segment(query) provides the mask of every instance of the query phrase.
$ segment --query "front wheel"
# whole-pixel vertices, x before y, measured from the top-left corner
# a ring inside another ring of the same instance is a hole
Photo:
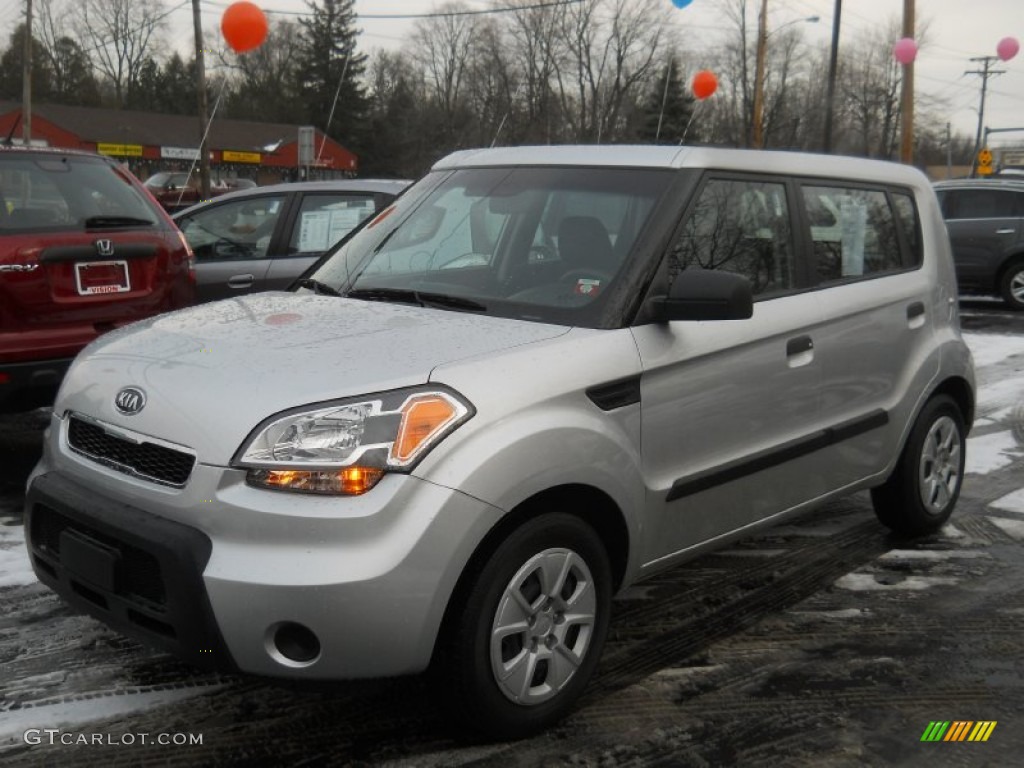
[[[1000,281],[1000,292],[1005,303],[1014,310],[1024,310],[1024,262],[1017,262],[1009,266]]]
[[[920,413],[892,476],[881,486],[871,491],[873,505],[880,521],[896,533],[911,536],[929,533],[939,529],[949,519],[961,490],[966,454],[966,441],[963,417],[955,401],[947,395],[939,395],[928,401]]]
[[[610,564],[603,544],[593,529],[575,516],[553,512],[527,521],[499,544],[473,577],[459,618],[452,625],[441,667],[441,684],[448,690],[455,716],[478,731],[495,739],[519,739],[553,724],[568,713],[586,685],[598,661],[608,627],[611,593]]]

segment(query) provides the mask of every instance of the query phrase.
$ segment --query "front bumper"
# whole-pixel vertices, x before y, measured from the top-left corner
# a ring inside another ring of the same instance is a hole
[[[71,603],[123,632],[201,666],[238,670],[261,675],[315,679],[378,677],[420,672],[428,666],[447,603],[472,552],[501,515],[500,510],[459,492],[410,476],[388,475],[371,492],[359,497],[321,497],[247,487],[243,471],[198,463],[184,489],[172,489],[118,472],[70,451],[61,419],[55,414],[42,459],[29,481],[26,515],[28,545],[37,576]],[[275,633],[283,624],[305,626],[319,640],[319,655],[301,664],[284,657],[275,643]]]

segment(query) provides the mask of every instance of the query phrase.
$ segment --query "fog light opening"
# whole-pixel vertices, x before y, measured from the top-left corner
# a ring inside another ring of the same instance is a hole
[[[310,663],[320,656],[321,646],[316,635],[308,628],[300,624],[292,622],[284,622],[278,626],[273,636],[273,644],[278,653],[287,660],[301,664]]]

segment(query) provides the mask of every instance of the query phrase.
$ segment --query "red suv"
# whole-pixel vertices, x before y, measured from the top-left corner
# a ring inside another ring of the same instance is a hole
[[[0,414],[51,403],[69,361],[89,342],[108,330],[195,302],[194,256],[177,227],[131,174],[110,158],[78,151],[0,146]]]

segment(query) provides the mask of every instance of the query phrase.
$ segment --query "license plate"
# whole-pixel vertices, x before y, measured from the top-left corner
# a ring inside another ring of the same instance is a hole
[[[130,290],[130,285],[127,261],[111,261],[79,263],[75,265],[75,272],[77,291],[81,295],[108,294],[126,292]]]

